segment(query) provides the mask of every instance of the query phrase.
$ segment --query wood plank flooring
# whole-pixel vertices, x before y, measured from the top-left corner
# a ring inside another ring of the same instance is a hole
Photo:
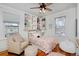
[[[63,51],[59,48],[59,45],[57,45],[55,49],[52,50],[52,52],[58,52],[67,56],[75,56],[75,54],[71,54]],[[10,53],[6,50],[7,51],[0,52],[0,56],[24,56],[24,52],[19,55],[11,53]],[[46,55],[43,51],[39,50],[38,51],[37,56],[46,56]]]

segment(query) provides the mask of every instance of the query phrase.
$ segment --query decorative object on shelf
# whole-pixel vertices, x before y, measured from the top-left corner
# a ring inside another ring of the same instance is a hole
[[[46,29],[46,19],[44,17],[42,20],[42,28],[43,30]]]
[[[46,27],[46,21],[45,17],[38,17],[37,20],[37,31],[40,31],[42,36],[44,35]]]
[[[29,15],[25,13],[24,16],[25,20],[24,18],[24,24],[25,30],[28,30],[29,24],[28,20],[29,16]]]
[[[25,12],[25,23],[24,24],[26,29],[28,21],[27,18],[27,14]]]
[[[40,20],[41,19],[37,18],[37,30],[40,30]]]
[[[32,30],[32,16],[25,13],[24,19],[25,17],[24,22],[24,26],[25,28],[23,29],[28,30]]]
[[[42,26],[41,30],[43,36],[45,34],[46,24],[46,19],[44,18],[42,18],[42,23],[41,21],[42,25]]]
[[[32,30],[37,30],[37,16],[32,16]]]

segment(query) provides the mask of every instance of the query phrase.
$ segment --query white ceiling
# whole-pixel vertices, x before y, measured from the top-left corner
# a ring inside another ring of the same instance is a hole
[[[41,15],[39,11],[39,9],[29,9],[32,7],[38,7],[40,5],[37,3],[0,3],[0,4],[8,6],[14,8],[18,10],[25,11],[32,14],[37,15]],[[47,11],[45,14],[46,15],[52,14],[58,12],[59,12],[63,10],[69,9],[70,8],[78,6],[74,3],[54,3],[51,5],[47,7],[50,8],[54,11],[50,12]],[[16,15],[8,13],[4,13],[4,21],[18,22],[19,22],[18,18],[20,18]],[[44,15],[43,13],[42,15]]]
[[[40,15],[39,9],[29,9],[32,7],[38,7],[40,5],[37,3],[2,3],[2,4],[16,9],[28,12],[29,13],[37,15]],[[45,15],[52,13],[60,12],[61,11],[69,8],[76,7],[76,3],[54,3],[51,5],[47,7],[50,8],[54,11],[50,12],[47,11],[45,14],[47,14]]]

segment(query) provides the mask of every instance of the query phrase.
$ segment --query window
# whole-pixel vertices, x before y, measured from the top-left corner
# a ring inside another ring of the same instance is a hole
[[[8,37],[12,35],[17,32],[19,32],[19,25],[20,24],[16,23],[4,22],[5,28],[6,29],[5,32],[5,37]]]
[[[64,15],[63,17],[59,17],[55,18],[55,31],[56,35],[61,36],[63,36],[65,33],[65,19],[66,17]]]

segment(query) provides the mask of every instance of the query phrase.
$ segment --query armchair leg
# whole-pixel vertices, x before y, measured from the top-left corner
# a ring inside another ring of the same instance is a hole
[[[11,53],[13,52],[8,52],[8,55],[11,56],[20,56],[24,55],[24,50],[21,54]]]

